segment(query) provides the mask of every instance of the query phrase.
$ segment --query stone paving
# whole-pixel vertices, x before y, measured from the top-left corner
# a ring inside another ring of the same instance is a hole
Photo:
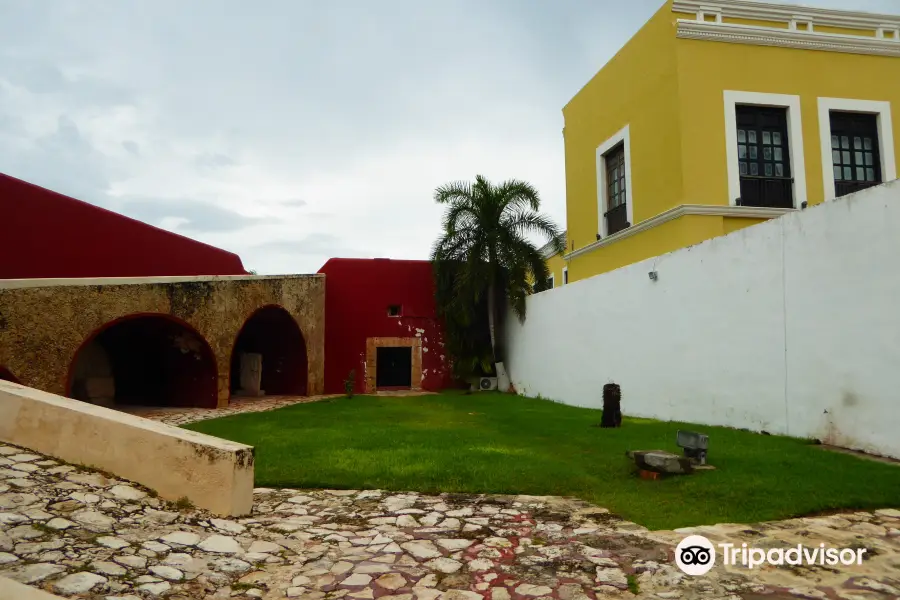
[[[139,407],[115,407],[138,416],[172,425],[177,426],[204,420],[244,413],[269,411],[292,405],[321,401],[341,397],[340,393],[328,395],[302,396],[269,396],[257,398],[232,398],[226,407],[210,409],[206,408]],[[412,391],[404,391],[377,392],[375,395],[383,396],[413,396],[430,395],[434,392]]]
[[[177,426],[199,421],[244,413],[269,411],[296,404],[309,403],[339,397],[339,395],[319,395],[315,396],[272,396],[256,398],[234,398],[230,400],[228,406],[220,408],[186,408],[164,407],[115,407],[131,414],[172,425]]]
[[[253,513],[245,518],[215,518],[204,512],[165,503],[137,485],[49,459],[21,448],[0,445],[0,575],[64,596],[95,600],[283,598],[370,600],[583,600],[605,598],[717,599],[802,598],[869,600],[900,597],[900,511],[889,510],[749,525],[722,525],[669,532],[653,532],[578,500],[545,497],[399,493],[381,491],[256,489]],[[869,559],[860,566],[771,568],[752,572],[718,565],[704,577],[684,576],[673,563],[673,547],[685,534],[697,532],[712,539],[769,548],[803,544],[867,547]]]

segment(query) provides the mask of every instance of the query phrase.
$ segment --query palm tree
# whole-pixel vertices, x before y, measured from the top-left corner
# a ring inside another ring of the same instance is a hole
[[[533,234],[548,239],[553,249],[562,252],[565,244],[562,232],[552,220],[539,213],[540,199],[536,189],[524,181],[510,180],[495,186],[479,174],[474,183],[455,182],[436,188],[434,195],[435,202],[448,206],[443,219],[443,233],[434,245],[431,256],[437,281],[452,281],[451,293],[438,296],[439,308],[446,314],[462,315],[460,322],[478,321],[470,315],[486,294],[491,350],[494,362],[502,361],[497,343],[497,329],[503,300],[507,301],[521,322],[526,318],[526,297],[533,292],[545,290],[549,273],[544,256],[526,236]]]

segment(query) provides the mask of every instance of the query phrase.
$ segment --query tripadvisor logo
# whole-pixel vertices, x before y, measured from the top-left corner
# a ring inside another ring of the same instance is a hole
[[[714,566],[716,553],[713,544],[705,537],[698,535],[692,535],[683,539],[676,548],[675,553],[675,560],[678,567],[685,573],[689,575],[702,575],[706,573]]]
[[[764,565],[813,565],[826,566],[862,564],[863,556],[868,550],[863,548],[827,548],[823,542],[817,547],[807,547],[800,545],[788,548],[751,548],[745,543],[738,546],[732,543],[719,543],[718,547],[724,565],[740,565],[750,569]],[[704,536],[692,535],[683,539],[675,549],[675,562],[684,573],[695,576],[705,574],[715,565],[717,552],[713,544]]]

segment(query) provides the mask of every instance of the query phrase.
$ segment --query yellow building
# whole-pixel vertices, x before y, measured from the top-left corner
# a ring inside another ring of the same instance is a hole
[[[687,246],[897,177],[897,157],[900,153],[900,89],[900,17],[736,0],[669,0],[564,108],[568,236],[566,257],[551,257],[554,273],[567,266],[568,281],[574,281]]]
[[[568,283],[568,272],[566,260],[562,254],[554,250],[549,243],[544,246],[540,250],[546,260],[550,275],[548,287],[552,289]]]

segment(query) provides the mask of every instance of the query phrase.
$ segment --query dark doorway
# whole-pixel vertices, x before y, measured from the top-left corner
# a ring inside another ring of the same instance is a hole
[[[412,381],[412,347],[378,347],[376,358],[376,388],[410,388]]]
[[[284,309],[278,306],[268,306],[258,310],[246,321],[238,336],[233,349],[231,363],[231,395],[257,395],[255,390],[243,390],[241,383],[242,356],[247,355],[255,356],[259,363],[258,392],[267,395],[307,395],[307,356],[305,343],[302,332],[293,317]]]
[[[76,399],[102,405],[194,407],[216,408],[218,396],[217,371],[215,358],[207,342],[187,325],[165,315],[140,315],[117,321],[103,329],[79,349],[72,363],[69,396]]]
[[[13,375],[11,371],[1,365],[0,366],[0,380],[8,381],[14,383],[20,383],[18,379]]]

